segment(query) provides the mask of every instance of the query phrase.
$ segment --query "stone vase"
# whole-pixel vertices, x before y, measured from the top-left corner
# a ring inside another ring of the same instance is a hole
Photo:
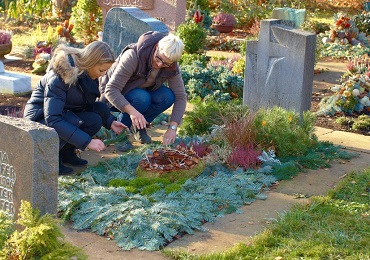
[[[225,25],[215,24],[214,23],[213,28],[216,30],[221,33],[229,33],[233,31],[234,27],[234,25]]]
[[[12,48],[12,42],[11,42],[7,44],[0,44],[0,59],[3,59],[4,57],[4,55],[9,54],[11,52]]]

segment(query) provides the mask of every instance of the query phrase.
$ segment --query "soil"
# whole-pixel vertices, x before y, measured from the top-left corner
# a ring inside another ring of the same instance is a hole
[[[24,107],[30,96],[30,93],[20,96],[16,96],[9,94],[0,94],[0,115],[22,116],[22,111]],[[370,135],[370,129],[367,131],[358,131],[352,130],[349,125],[345,126],[339,124],[335,122],[336,118],[343,115],[339,114],[335,116],[321,116],[316,118],[315,126],[331,129],[350,132],[353,132],[364,135]],[[28,73],[31,73],[32,67],[33,59],[24,59],[20,60],[7,61],[4,64],[5,71]],[[318,111],[321,99],[327,96],[331,96],[333,92],[326,88],[321,88],[318,90],[314,91],[312,95],[311,106],[311,111],[314,112]],[[359,115],[351,115],[351,117],[355,118]],[[316,69],[315,73],[320,73],[320,71]],[[338,62],[336,61],[330,61],[333,62]]]

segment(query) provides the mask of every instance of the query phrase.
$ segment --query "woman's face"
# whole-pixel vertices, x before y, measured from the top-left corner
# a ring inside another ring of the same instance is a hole
[[[173,63],[172,61],[159,51],[158,47],[157,45],[156,49],[153,54],[152,59],[152,66],[154,69],[158,69],[162,68],[171,67]]]
[[[112,64],[113,63],[100,63],[102,64],[98,64],[88,69],[87,70],[88,74],[90,77],[90,78],[94,80],[100,77],[100,76],[104,76],[104,75],[108,69],[109,69]]]

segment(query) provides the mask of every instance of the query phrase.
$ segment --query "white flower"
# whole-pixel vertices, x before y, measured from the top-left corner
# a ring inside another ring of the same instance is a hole
[[[355,96],[358,96],[360,93],[359,89],[353,89],[352,93],[354,97]]]

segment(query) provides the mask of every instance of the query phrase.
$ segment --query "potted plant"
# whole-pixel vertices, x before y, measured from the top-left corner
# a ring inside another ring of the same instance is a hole
[[[231,32],[236,24],[236,20],[234,16],[234,15],[226,13],[220,12],[222,13],[218,13],[212,20],[213,24],[213,28],[220,32],[221,33],[227,33]]]
[[[4,58],[4,54],[5,55],[11,52],[12,46],[11,38],[12,36],[12,32],[8,30],[0,30],[0,58]]]

